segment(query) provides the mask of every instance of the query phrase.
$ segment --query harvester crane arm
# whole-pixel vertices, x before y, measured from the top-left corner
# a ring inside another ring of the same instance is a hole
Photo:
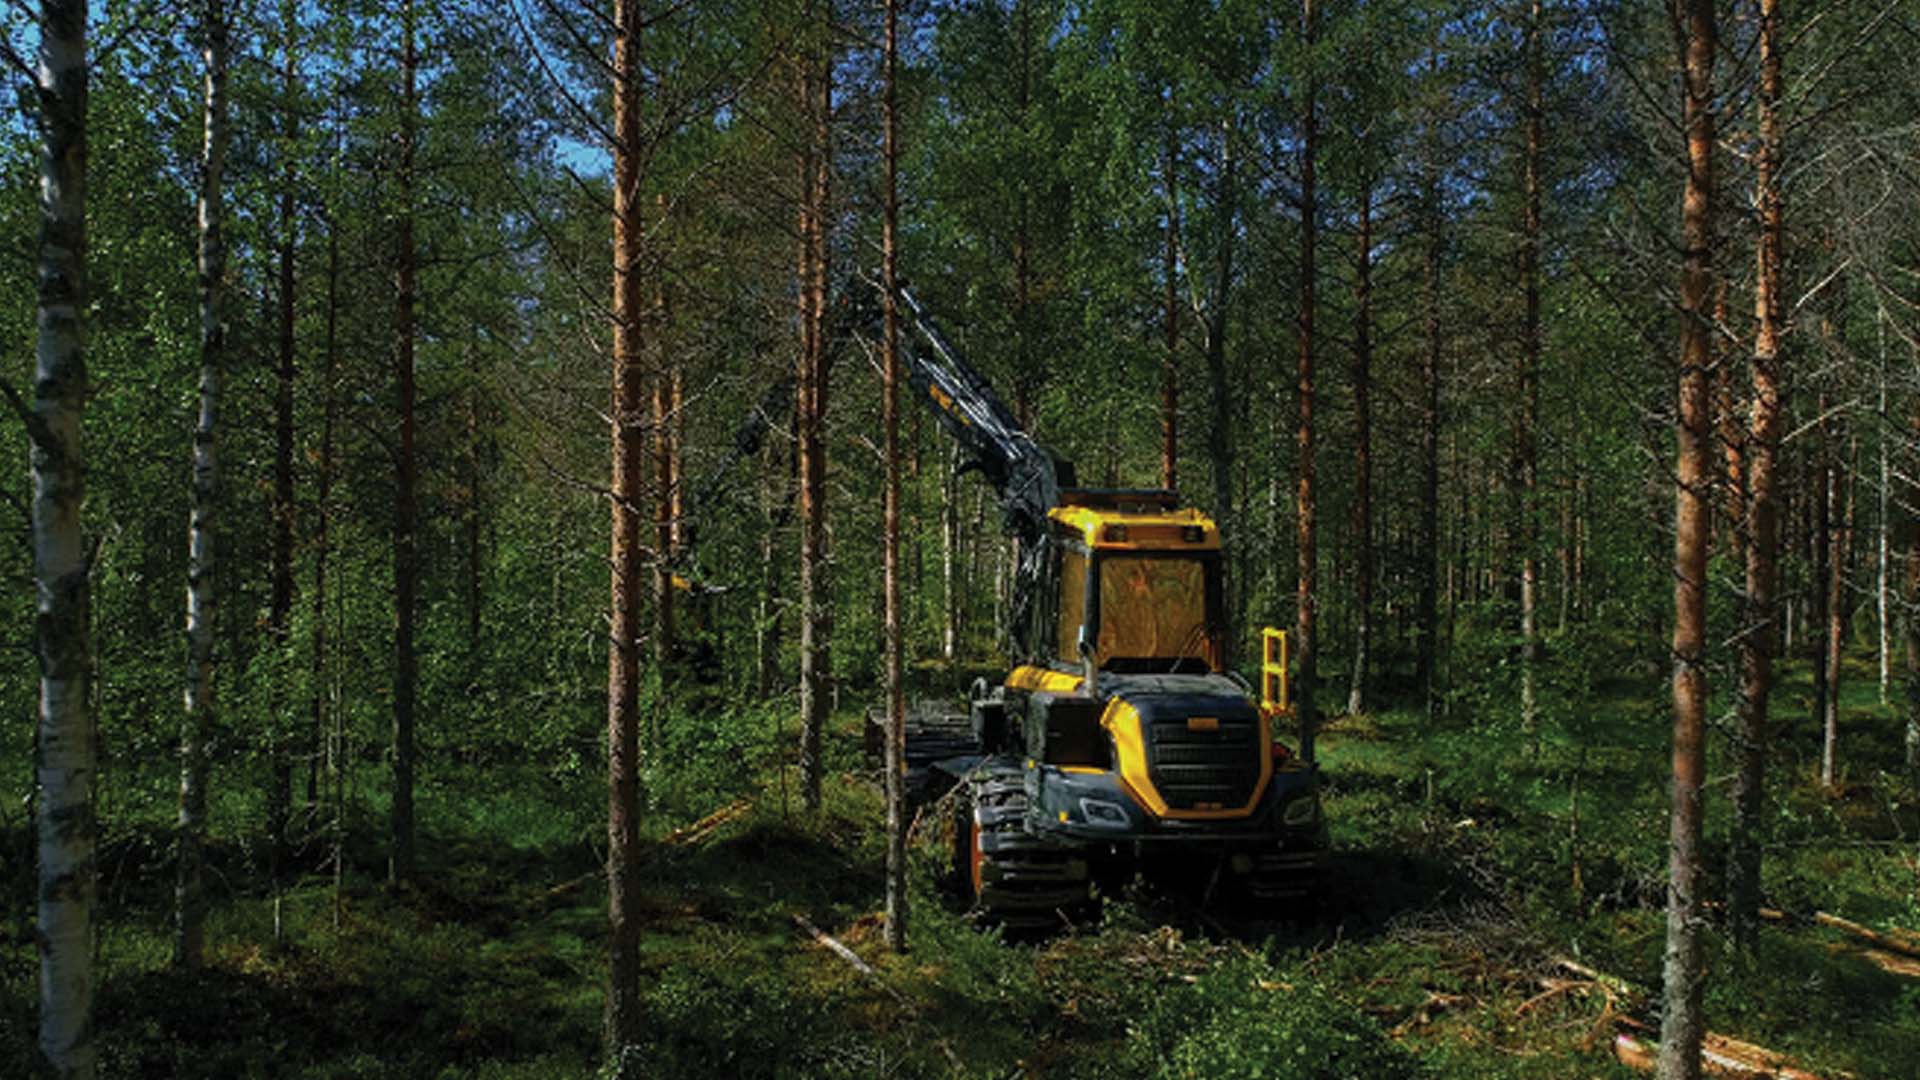
[[[1039,445],[1015,420],[984,378],[961,355],[910,291],[903,287],[895,292],[905,331],[901,359],[907,370],[909,386],[932,408],[942,427],[958,442],[966,458],[961,470],[977,469],[993,487],[1001,503],[1006,529],[1019,540],[1010,631],[1016,646],[1023,653],[1032,651],[1030,617],[1036,592],[1044,574],[1049,542],[1048,512],[1060,504],[1062,487],[1073,485],[1072,465]]]

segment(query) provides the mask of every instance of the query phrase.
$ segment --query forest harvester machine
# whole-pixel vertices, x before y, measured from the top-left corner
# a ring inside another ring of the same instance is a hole
[[[990,921],[1008,926],[1049,926],[1094,904],[1094,882],[1131,879],[1132,872],[1166,862],[1204,876],[1206,898],[1237,893],[1264,904],[1312,900],[1328,849],[1318,771],[1275,737],[1275,727],[1293,714],[1287,696],[1285,634],[1263,630],[1260,692],[1226,667],[1221,544],[1217,524],[1167,491],[1075,487],[1073,466],[1036,443],[906,290],[896,294],[905,329],[902,357],[912,387],[963,449],[963,470],[977,470],[995,490],[1016,545],[1009,633],[1017,664],[998,686],[976,680],[969,703],[971,746],[939,762],[939,772],[954,781],[954,874],[975,908]]]

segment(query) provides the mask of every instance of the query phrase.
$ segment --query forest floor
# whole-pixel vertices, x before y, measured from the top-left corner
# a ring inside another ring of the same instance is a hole
[[[1667,706],[1657,677],[1592,685],[1579,723],[1546,723],[1537,741],[1511,722],[1468,725],[1395,711],[1337,720],[1321,741],[1336,854],[1320,913],[1284,922],[1211,917],[1150,884],[1107,902],[1099,925],[1013,943],[972,927],[937,885],[944,859],[935,827],[917,833],[911,951],[893,958],[880,947],[880,799],[858,756],[857,718],[841,718],[822,813],[807,815],[775,769],[716,759],[700,784],[661,795],[649,817],[643,935],[648,1059],[658,1077],[1627,1076],[1612,1050],[1619,1016],[1653,1019],[1634,991],[1657,988],[1662,942]],[[591,767],[557,770],[445,763],[430,771],[420,884],[396,891],[380,885],[378,816],[356,825],[343,889],[316,875],[274,897],[247,886],[262,855],[239,829],[220,838],[208,969],[188,977],[168,970],[165,799],[127,800],[103,826],[98,1018],[105,1076],[584,1077],[596,1073],[604,969],[603,792]],[[1789,736],[1809,753],[1779,759],[1766,882],[1770,903],[1791,913],[1830,912],[1883,931],[1919,930],[1920,819],[1898,767],[1902,726],[1863,666],[1851,670],[1841,748],[1848,775],[1834,792],[1818,787],[1810,721]],[[1908,1076],[1920,1049],[1920,969],[1823,926],[1770,924],[1751,958],[1712,936],[1707,1010],[1712,1031],[1768,1047],[1821,1076]],[[17,859],[29,839],[16,814],[5,826],[9,907],[0,926],[0,1061],[25,1061],[32,1035],[34,973],[29,885]],[[1728,767],[1712,762],[1710,838],[1723,845]],[[867,976],[796,928],[799,914],[873,965]],[[259,819],[242,789],[216,812],[216,824]],[[1803,674],[1781,689],[1782,711],[1805,705]]]

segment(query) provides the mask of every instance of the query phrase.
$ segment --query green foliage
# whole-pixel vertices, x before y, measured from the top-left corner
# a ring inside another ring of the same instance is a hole
[[[1412,1056],[1385,1038],[1377,1024],[1302,973],[1289,975],[1257,960],[1241,959],[1220,964],[1195,982],[1159,996],[1131,1032],[1133,1038],[1122,1066],[1133,1075],[1168,1080],[1354,1080],[1419,1076],[1422,1071]]]

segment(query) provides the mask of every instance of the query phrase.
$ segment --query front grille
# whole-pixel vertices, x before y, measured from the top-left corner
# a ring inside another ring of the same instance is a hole
[[[1245,806],[1253,796],[1260,774],[1258,722],[1254,719],[1220,719],[1216,731],[1190,731],[1186,716],[1157,718],[1145,725],[1151,780],[1165,802],[1173,809],[1235,809]]]

